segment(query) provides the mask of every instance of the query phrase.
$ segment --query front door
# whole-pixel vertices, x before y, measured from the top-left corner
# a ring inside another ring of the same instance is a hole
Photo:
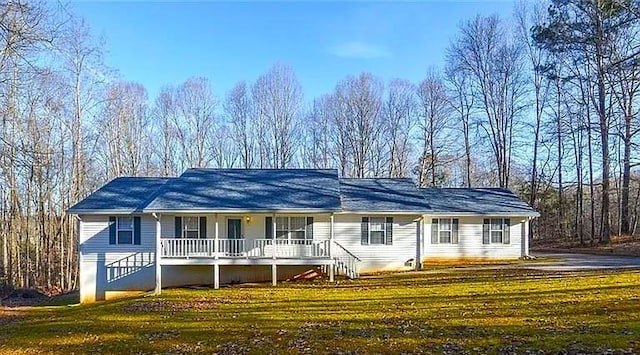
[[[228,226],[227,231],[228,233],[227,238],[230,239],[240,239],[242,238],[241,233],[241,219],[228,219]]]
[[[227,220],[227,235],[229,246],[229,251],[233,254],[239,254],[243,252],[244,247],[241,232],[242,219],[231,218]]]

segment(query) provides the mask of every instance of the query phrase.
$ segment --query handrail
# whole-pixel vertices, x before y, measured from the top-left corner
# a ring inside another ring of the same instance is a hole
[[[161,257],[196,258],[208,257],[261,258],[307,258],[330,257],[329,251],[330,239],[317,240],[305,239],[273,239],[269,238],[253,239],[239,239],[221,238],[217,239],[205,238],[161,238]]]
[[[334,240],[333,242],[343,251],[347,253],[350,256],[354,258],[358,261],[361,261],[361,259],[359,258],[343,246]]]

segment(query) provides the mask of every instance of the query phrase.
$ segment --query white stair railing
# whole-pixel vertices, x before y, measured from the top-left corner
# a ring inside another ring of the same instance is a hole
[[[334,241],[333,244],[334,245],[333,256],[335,263],[336,270],[339,275],[343,275],[353,279],[359,277],[358,264],[361,260],[347,249],[339,243]]]

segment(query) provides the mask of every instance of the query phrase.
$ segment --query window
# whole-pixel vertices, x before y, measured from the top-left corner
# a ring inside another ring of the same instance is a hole
[[[133,223],[133,217],[117,217],[117,244],[133,244],[133,232],[134,228]]]
[[[279,239],[288,239],[289,223],[289,218],[287,217],[276,217],[276,238]]]
[[[305,217],[290,217],[290,238],[293,239],[305,239],[306,227],[306,222]]]
[[[483,244],[510,244],[510,219],[493,218],[491,219],[484,219],[483,226]]]
[[[183,238],[199,238],[200,234],[200,228],[199,230],[200,224],[199,217],[183,217]]]
[[[313,239],[312,231],[313,219],[312,217],[294,216],[296,217],[276,217],[276,239]],[[270,217],[267,221],[271,221]]]
[[[380,217],[371,217],[369,224],[369,244],[384,244],[385,238],[385,219]]]
[[[452,218],[441,218],[439,219],[432,219],[431,232],[432,233],[431,242],[433,244],[458,244],[458,228],[459,224],[458,219]]]
[[[392,245],[392,241],[393,217],[362,217],[361,232],[361,245]]]
[[[109,216],[109,245],[115,245],[119,244],[128,245],[141,245],[141,216]]]

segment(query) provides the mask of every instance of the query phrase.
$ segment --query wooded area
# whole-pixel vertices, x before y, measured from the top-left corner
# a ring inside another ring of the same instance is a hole
[[[446,53],[445,68],[425,68],[426,77],[384,80],[370,73],[355,74],[338,82],[334,90],[320,97],[306,97],[293,69],[278,62],[253,82],[240,81],[228,93],[214,93],[210,80],[199,76],[163,88],[157,97],[150,99],[143,84],[128,81],[104,63],[105,44],[91,35],[89,27],[66,6],[13,0],[0,3],[0,112],[2,116],[0,150],[1,241],[0,284],[56,290],[74,289],[77,285],[77,239],[74,220],[64,210],[106,182],[118,176],[176,176],[189,167],[252,168],[335,168],[346,177],[412,177],[422,186],[451,187],[499,186],[511,188],[541,212],[532,229],[534,242],[557,241],[578,244],[607,242],[612,235],[638,235],[640,184],[638,149],[640,126],[637,119],[640,84],[640,6],[637,0],[555,0],[550,3],[524,2],[515,5],[512,18],[474,17],[461,24]]]

